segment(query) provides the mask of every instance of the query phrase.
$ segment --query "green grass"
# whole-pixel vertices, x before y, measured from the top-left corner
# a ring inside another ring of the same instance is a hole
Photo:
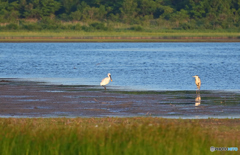
[[[139,155],[177,154],[192,154],[196,155],[205,154],[213,154],[210,151],[210,146],[220,146],[224,147],[231,146],[239,147],[239,138],[240,130],[239,119],[221,120],[216,119],[196,120],[167,119],[148,117],[137,117],[133,118],[0,118],[0,154],[5,155],[33,155],[37,154],[60,155],[66,154],[71,155],[81,154],[88,155],[94,154],[103,155],[116,155],[120,154]],[[237,152],[231,152],[231,154],[237,154]]]
[[[240,33],[238,32],[230,32],[208,31],[182,31],[172,30],[170,31],[162,31],[154,32],[156,31],[148,32],[142,32],[128,31],[118,32],[114,31],[104,32],[106,31],[98,32],[94,32],[74,31],[35,31],[37,32],[31,31],[14,31],[0,32],[0,36],[3,37],[240,37]]]
[[[240,32],[215,31],[211,30],[206,31],[198,31],[194,30],[190,31],[172,30],[168,31],[152,31],[148,32],[146,31],[142,32],[130,31],[124,31],[120,32],[114,31],[91,32],[77,31],[14,31],[0,32],[0,42],[171,42],[175,41],[180,42],[190,42],[194,41],[201,42],[226,42],[230,41],[239,42],[240,40]]]
[[[229,32],[207,31],[178,31],[170,30],[172,31],[144,32],[127,31],[119,32],[114,31],[104,32],[95,32],[73,31],[44,31],[38,32],[24,31],[20,31],[12,32],[14,31],[4,32],[0,32],[0,42],[194,42],[230,42],[228,41],[235,42],[240,42],[240,32]]]

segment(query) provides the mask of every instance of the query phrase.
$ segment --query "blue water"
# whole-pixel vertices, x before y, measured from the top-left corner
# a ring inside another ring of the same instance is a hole
[[[202,82],[201,90],[240,90],[240,43],[0,43],[0,78],[22,78],[32,80],[63,84],[92,85],[99,85],[101,79],[107,76],[107,73],[111,73],[113,81],[108,84],[111,88],[120,88],[146,90],[195,90],[196,87],[193,76],[198,74]]]

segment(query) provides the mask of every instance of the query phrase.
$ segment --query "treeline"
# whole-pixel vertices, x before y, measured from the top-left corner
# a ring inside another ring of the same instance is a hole
[[[240,23],[240,0],[0,0],[0,30],[4,30],[8,29],[12,30],[19,29],[33,30],[54,29],[69,29],[89,31],[100,30],[110,30],[123,28],[124,26],[128,25],[132,30],[141,31],[145,28],[166,29],[239,29]]]

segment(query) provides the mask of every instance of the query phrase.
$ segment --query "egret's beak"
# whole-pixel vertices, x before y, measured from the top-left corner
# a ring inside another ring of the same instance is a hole
[[[110,74],[111,83],[113,81],[111,77],[111,76]]]

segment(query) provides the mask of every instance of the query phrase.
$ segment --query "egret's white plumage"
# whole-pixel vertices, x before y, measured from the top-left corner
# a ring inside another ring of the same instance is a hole
[[[195,83],[198,89],[200,90],[201,82],[200,78],[198,77],[200,76],[194,75],[196,76],[192,76],[195,77]]]
[[[112,81],[111,75],[112,74],[108,73],[108,77],[107,77],[103,79],[102,80],[100,84],[100,85],[104,87],[106,91],[106,86],[110,81],[111,80]]]

